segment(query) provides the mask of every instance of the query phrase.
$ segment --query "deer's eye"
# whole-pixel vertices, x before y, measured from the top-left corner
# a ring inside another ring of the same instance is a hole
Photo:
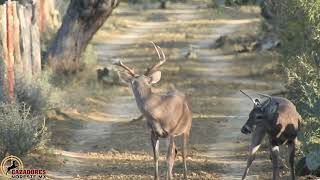
[[[257,119],[261,120],[262,118],[263,120],[263,116],[261,115],[257,115],[256,118]]]

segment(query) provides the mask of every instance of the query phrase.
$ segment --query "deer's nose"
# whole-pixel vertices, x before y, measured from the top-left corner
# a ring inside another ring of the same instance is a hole
[[[242,133],[245,134],[250,134],[252,131],[250,127],[246,125],[244,125],[241,130]]]

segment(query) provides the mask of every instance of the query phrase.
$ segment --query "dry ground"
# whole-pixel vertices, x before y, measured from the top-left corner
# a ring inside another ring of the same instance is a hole
[[[244,97],[239,93],[239,88],[250,92],[278,90],[282,88],[275,66],[276,58],[271,52],[261,52],[237,53],[230,48],[214,49],[212,47],[216,39],[224,35],[238,36],[258,32],[260,19],[257,7],[225,8],[214,9],[206,7],[202,2],[191,2],[186,4],[171,4],[167,10],[160,10],[151,6],[145,9],[140,6],[129,7],[124,2],[115,11],[112,16],[96,35],[93,41],[98,57],[98,67],[109,66],[116,58],[120,58],[141,72],[149,65],[155,61],[156,56],[152,46],[148,41],[153,41],[162,47],[168,58],[168,62],[162,67],[162,81],[155,87],[159,93],[172,89],[179,89],[192,95],[193,117],[193,125],[190,139],[188,165],[190,179],[240,179],[243,172],[250,138],[241,134],[240,129],[245,120],[252,105],[249,100]],[[95,82],[93,70],[81,77],[86,77],[66,88],[66,101],[73,104],[70,108],[52,116],[50,123],[50,128],[52,132],[52,147],[53,155],[41,160],[37,160],[34,164],[41,162],[41,167],[49,170],[51,179],[152,179],[153,169],[149,132],[144,121],[130,121],[134,118],[140,116],[129,88],[123,86],[101,85]],[[250,173],[250,179],[271,179],[271,164],[265,151],[260,151]],[[161,140],[161,161],[160,165],[161,179],[165,177],[165,162],[166,142]],[[179,180],[182,176],[181,153],[179,152],[174,169],[174,177]],[[287,169],[284,165],[282,176],[286,176]],[[187,56],[191,51],[193,56]]]

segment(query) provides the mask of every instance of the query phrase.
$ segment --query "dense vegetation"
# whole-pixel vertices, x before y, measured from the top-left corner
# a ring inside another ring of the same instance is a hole
[[[225,5],[238,5],[251,4],[255,4],[261,1],[262,0],[225,0]]]
[[[320,159],[314,157],[318,157],[320,152],[320,67],[320,18],[319,14],[320,8],[320,1],[312,0],[285,0],[281,1],[265,1],[264,7],[270,16],[266,20],[273,25],[275,31],[281,40],[282,45],[278,52],[282,55],[282,61],[287,77],[287,86],[289,99],[295,103],[302,117],[300,139],[303,154],[307,156],[307,164],[310,170],[315,170],[320,168]]]
[[[31,111],[30,106],[23,103],[9,103],[11,104],[0,103],[0,139],[0,158],[2,158],[9,154],[13,155],[20,156],[24,155],[34,148],[39,147],[43,145],[47,139],[47,135],[46,131],[45,122],[41,125],[41,116],[34,115]]]

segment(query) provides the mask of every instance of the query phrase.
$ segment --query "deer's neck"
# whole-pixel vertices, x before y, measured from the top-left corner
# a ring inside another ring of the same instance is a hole
[[[151,96],[152,92],[150,87],[144,86],[142,87],[136,88],[132,88],[134,96],[135,96],[136,101],[137,105],[140,110],[140,111],[144,111],[144,102]]]

